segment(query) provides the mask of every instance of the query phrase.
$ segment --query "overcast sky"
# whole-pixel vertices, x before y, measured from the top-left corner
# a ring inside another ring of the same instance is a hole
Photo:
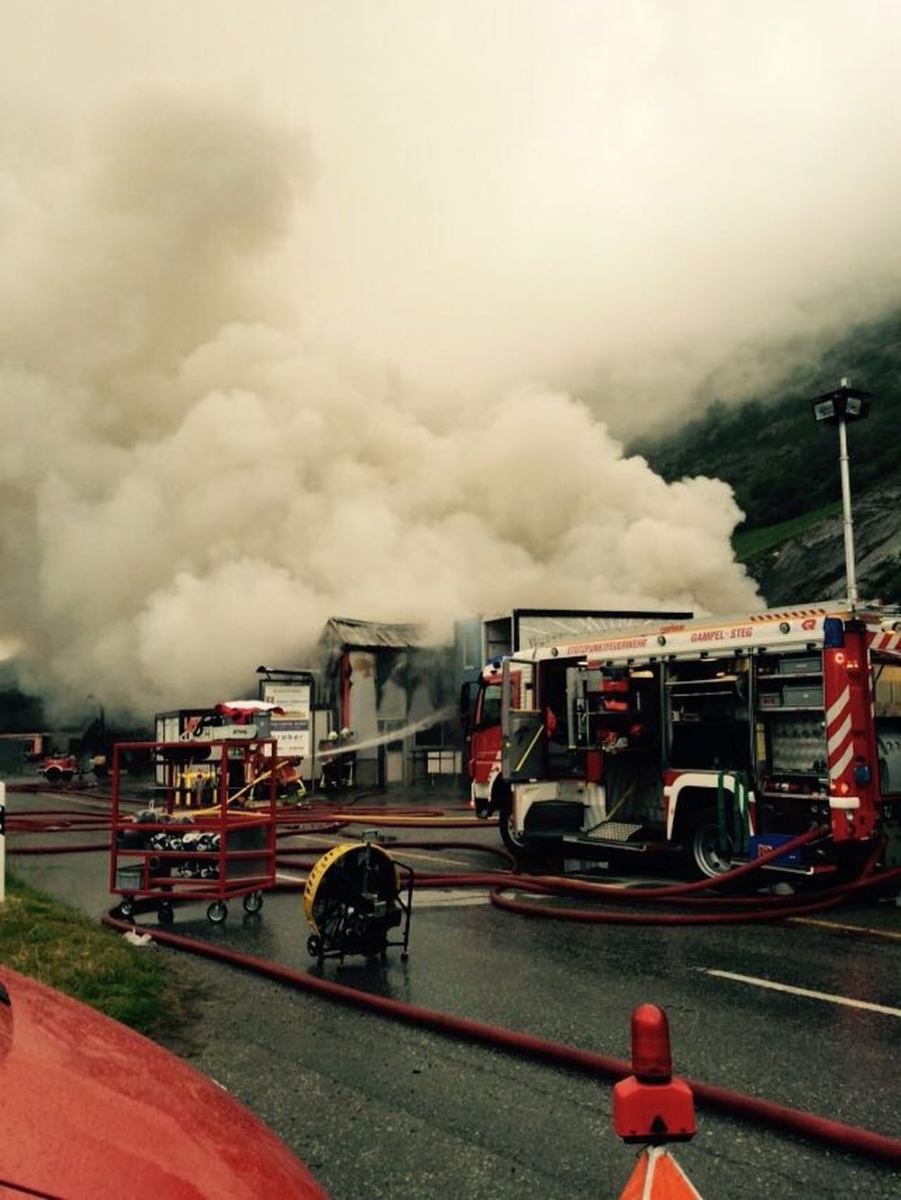
[[[796,333],[829,334],[899,302],[901,4],[894,0],[616,0],[347,0],[0,0],[0,361],[5,444],[0,452],[0,543],[7,569],[0,630],[28,659],[35,684],[70,696],[100,689],[116,704],[206,699],[240,679],[243,666],[311,643],[328,614],[429,622],[439,637],[454,617],[507,605],[656,603],[739,609],[757,599],[727,549],[738,515],[727,487],[704,480],[666,488],[621,442],[669,413],[690,412],[694,392],[713,368],[733,391],[777,379],[783,360],[764,348]],[[234,645],[234,608],[254,612],[251,645]]]

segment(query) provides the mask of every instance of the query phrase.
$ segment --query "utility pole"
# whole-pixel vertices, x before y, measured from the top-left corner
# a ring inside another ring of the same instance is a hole
[[[837,390],[815,398],[812,403],[814,419],[819,423],[837,425],[839,437],[841,487],[842,491],[844,543],[848,602],[850,607],[855,608],[859,600],[856,576],[847,435],[847,426],[849,422],[865,419],[869,412],[869,400],[873,394],[851,387],[849,378],[843,377]]]

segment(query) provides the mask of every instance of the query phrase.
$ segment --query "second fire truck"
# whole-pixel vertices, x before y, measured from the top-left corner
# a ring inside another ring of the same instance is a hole
[[[517,852],[549,841],[567,849],[679,850],[691,875],[711,878],[818,825],[831,835],[776,861],[781,868],[807,873],[834,869],[845,860],[863,859],[877,836],[885,835],[884,862],[901,862],[901,620],[897,609],[856,610],[832,602],[795,609],[620,629],[607,637],[518,653],[485,667],[472,709],[465,717],[473,806],[480,817],[498,813],[505,844]]]

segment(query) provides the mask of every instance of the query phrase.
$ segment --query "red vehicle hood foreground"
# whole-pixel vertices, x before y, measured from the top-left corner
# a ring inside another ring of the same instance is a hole
[[[258,1199],[325,1200],[326,1195],[310,1173],[269,1129],[225,1091],[168,1051],[94,1010],[4,967],[0,974],[0,1194],[63,1197],[67,1200],[141,1200]]]

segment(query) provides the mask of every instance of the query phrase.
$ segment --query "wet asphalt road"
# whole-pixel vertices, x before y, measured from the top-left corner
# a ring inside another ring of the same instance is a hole
[[[178,910],[174,931],[371,992],[628,1060],[631,1011],[648,1000],[668,1010],[677,1074],[894,1137],[901,1137],[901,984],[901,908],[871,901],[808,920],[752,926],[644,927],[574,924],[516,917],[488,905],[484,891],[421,889],[415,893],[409,961],[392,948],[385,963],[355,958],[318,964],[308,956],[299,891],[268,894],[260,918],[246,917],[237,901],[223,926],[210,926],[200,904]],[[612,1133],[610,1083],[438,1035],[330,1002],[207,960],[161,950],[201,989],[201,1017],[172,1047],[225,1086],[273,1128],[314,1171],[335,1200],[442,1198],[617,1197],[632,1170],[635,1152]],[[705,1200],[786,1200],[858,1196],[881,1200],[901,1196],[899,1173],[866,1159],[699,1108],[697,1137],[673,1152]],[[48,839],[28,834],[9,838],[10,867],[21,877],[98,917],[110,909],[106,854],[16,855],[16,846]],[[431,853],[397,845],[397,856],[421,872],[483,870],[493,863],[485,853],[446,846]],[[496,830],[383,831],[387,838],[496,844]],[[9,795],[8,810],[59,807],[59,799]]]

